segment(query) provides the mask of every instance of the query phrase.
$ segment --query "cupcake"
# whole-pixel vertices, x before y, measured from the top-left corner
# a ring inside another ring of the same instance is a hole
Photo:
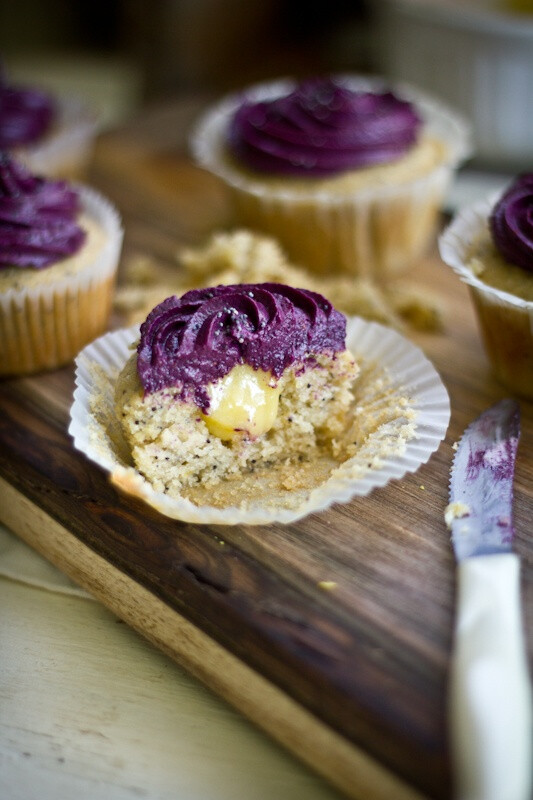
[[[0,159],[0,375],[26,374],[57,367],[70,361],[82,347],[105,330],[108,321],[123,233],[118,214],[109,202],[92,189],[34,176],[5,152]]]
[[[418,468],[437,449],[446,432],[450,415],[449,397],[437,373],[422,352],[393,329],[355,317],[344,318],[322,295],[273,283],[195,289],[179,297],[169,297],[149,314],[143,325],[108,332],[84,348],[76,358],[75,388],[69,430],[75,447],[105,471],[116,488],[139,499],[169,518],[202,524],[253,525],[290,522],[364,495]]]
[[[456,165],[468,154],[468,127],[455,114],[412,89],[392,90],[378,80],[351,76],[337,76],[295,82],[285,81],[257,85],[221,100],[200,119],[191,137],[191,149],[198,163],[220,177],[229,188],[233,203],[236,223],[278,238],[294,262],[322,274],[337,272],[383,280],[407,271],[425,251],[433,237],[440,207]]]
[[[96,119],[78,98],[70,97],[56,98],[50,93],[34,88],[12,85],[0,70],[0,150],[9,152],[36,174],[67,179],[81,179],[91,157],[94,140],[97,130]]]
[[[516,394],[533,399],[533,172],[516,177],[510,187],[497,198],[490,198],[461,211],[440,238],[439,246],[442,259],[449,264],[468,286],[476,311],[486,350],[498,379]]]
[[[175,497],[186,496],[200,503],[208,499],[223,505],[242,488],[242,481],[275,480],[278,486],[288,487],[296,483],[295,466],[304,473],[318,451],[326,460],[335,458],[353,399],[352,385],[359,369],[345,345],[346,320],[322,295],[277,283],[227,285],[189,291],[180,298],[170,297],[155,308],[141,326],[138,346],[120,374],[116,387],[116,413],[135,465],[154,490]]]

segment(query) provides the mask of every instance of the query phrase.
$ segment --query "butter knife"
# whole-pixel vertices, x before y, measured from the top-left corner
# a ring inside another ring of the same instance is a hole
[[[453,547],[458,564],[456,622],[451,666],[449,708],[452,762],[454,770],[455,796],[459,800],[529,800],[531,791],[531,695],[520,602],[520,560],[512,550],[513,535],[512,508],[514,468],[520,433],[520,408],[513,399],[504,399],[484,412],[465,431],[458,445],[451,470],[449,502],[444,516],[452,534]]]

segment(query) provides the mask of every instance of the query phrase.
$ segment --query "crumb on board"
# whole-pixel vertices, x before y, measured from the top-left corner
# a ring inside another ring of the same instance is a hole
[[[326,591],[331,591],[337,588],[337,582],[330,580],[322,580],[317,583],[318,588],[319,588]]]
[[[148,255],[135,255],[125,262],[122,281],[115,293],[115,309],[125,317],[126,325],[143,321],[152,308],[167,297],[176,294],[181,294],[190,289],[219,284],[278,282],[312,290],[324,295],[343,313],[358,316],[390,326],[398,330],[410,329],[431,332],[441,331],[443,327],[443,308],[441,299],[428,290],[406,280],[397,279],[386,287],[381,287],[367,278],[331,274],[323,278],[313,275],[302,267],[291,264],[276,239],[243,229],[229,232],[214,232],[203,246],[182,248],[176,254],[175,264],[170,267]]]
[[[447,505],[444,516],[447,527],[451,529],[452,525],[454,521],[470,515],[472,509],[468,505],[459,501],[455,501]]]

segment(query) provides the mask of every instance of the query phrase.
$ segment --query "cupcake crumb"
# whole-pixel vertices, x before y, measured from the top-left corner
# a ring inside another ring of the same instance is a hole
[[[451,529],[452,525],[454,521],[470,515],[471,513],[471,508],[467,504],[457,501],[447,505],[444,516],[447,527]]]
[[[193,289],[219,284],[277,282],[315,291],[325,296],[343,313],[360,316],[402,330],[406,328],[431,332],[442,331],[445,310],[442,300],[432,293],[409,282],[397,280],[386,290],[367,278],[331,275],[323,278],[311,274],[302,266],[291,264],[277,240],[245,229],[239,229],[231,232],[215,232],[202,246],[181,248],[177,253],[174,268],[146,255],[134,255],[124,264],[124,278],[116,293],[115,308],[131,324],[144,320],[148,312],[166,297]]]

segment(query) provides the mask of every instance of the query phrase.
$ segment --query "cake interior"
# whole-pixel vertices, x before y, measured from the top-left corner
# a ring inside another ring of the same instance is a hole
[[[280,431],[273,430],[269,438],[282,442],[293,440],[293,449],[275,462],[264,453],[264,461],[253,465],[253,471],[240,468],[230,472],[221,480],[220,471],[211,469],[210,482],[192,482],[180,489],[175,485],[176,496],[162,495],[175,505],[163,509],[157,498],[161,496],[133,462],[131,441],[126,438],[123,426],[122,408],[117,417],[117,397],[121,408],[128,402],[142,415],[148,407],[141,407],[134,360],[130,358],[126,365],[102,364],[97,360],[90,362],[89,419],[88,438],[93,457],[108,465],[112,482],[123,491],[141,498],[171,516],[182,517],[184,500],[195,505],[200,515],[203,508],[234,509],[237,513],[258,507],[265,510],[296,510],[307,505],[313,492],[320,491],[324,503],[329,493],[337,491],[339,485],[350,486],[404,454],[407,444],[416,434],[416,412],[412,399],[382,365],[371,360],[357,358],[358,374],[343,390],[345,407],[334,423],[338,428],[333,436],[327,436],[334,416],[329,412],[322,417],[326,422],[311,439],[307,438],[304,453],[296,452],[295,421],[282,424],[284,407],[290,396],[288,392],[280,398],[279,423]],[[296,391],[298,377],[312,384],[304,373],[289,379]],[[220,452],[222,445],[207,441],[208,437],[204,430],[204,447],[213,446]],[[136,429],[133,409],[129,420]],[[191,449],[189,453],[190,460],[197,462]],[[299,413],[305,417],[305,408],[299,407]],[[180,408],[178,413],[187,414],[186,409]],[[249,461],[255,458],[249,450]],[[298,423],[301,432],[303,420]]]
[[[354,398],[352,388],[358,369],[350,353],[345,351],[332,356],[320,354],[306,370],[298,363],[285,370],[278,383],[279,403],[274,423],[266,433],[256,437],[238,430],[230,440],[224,440],[213,434],[197,406],[179,399],[178,389],[166,389],[144,396],[136,369],[136,354],[131,357],[120,374],[115,391],[115,411],[136,468],[150,483],[154,490],[175,497],[185,497],[200,505],[207,503],[225,505],[248,485],[251,491],[274,486],[289,491],[305,487],[322,479],[336,464],[340,449],[346,448],[343,437]]]

